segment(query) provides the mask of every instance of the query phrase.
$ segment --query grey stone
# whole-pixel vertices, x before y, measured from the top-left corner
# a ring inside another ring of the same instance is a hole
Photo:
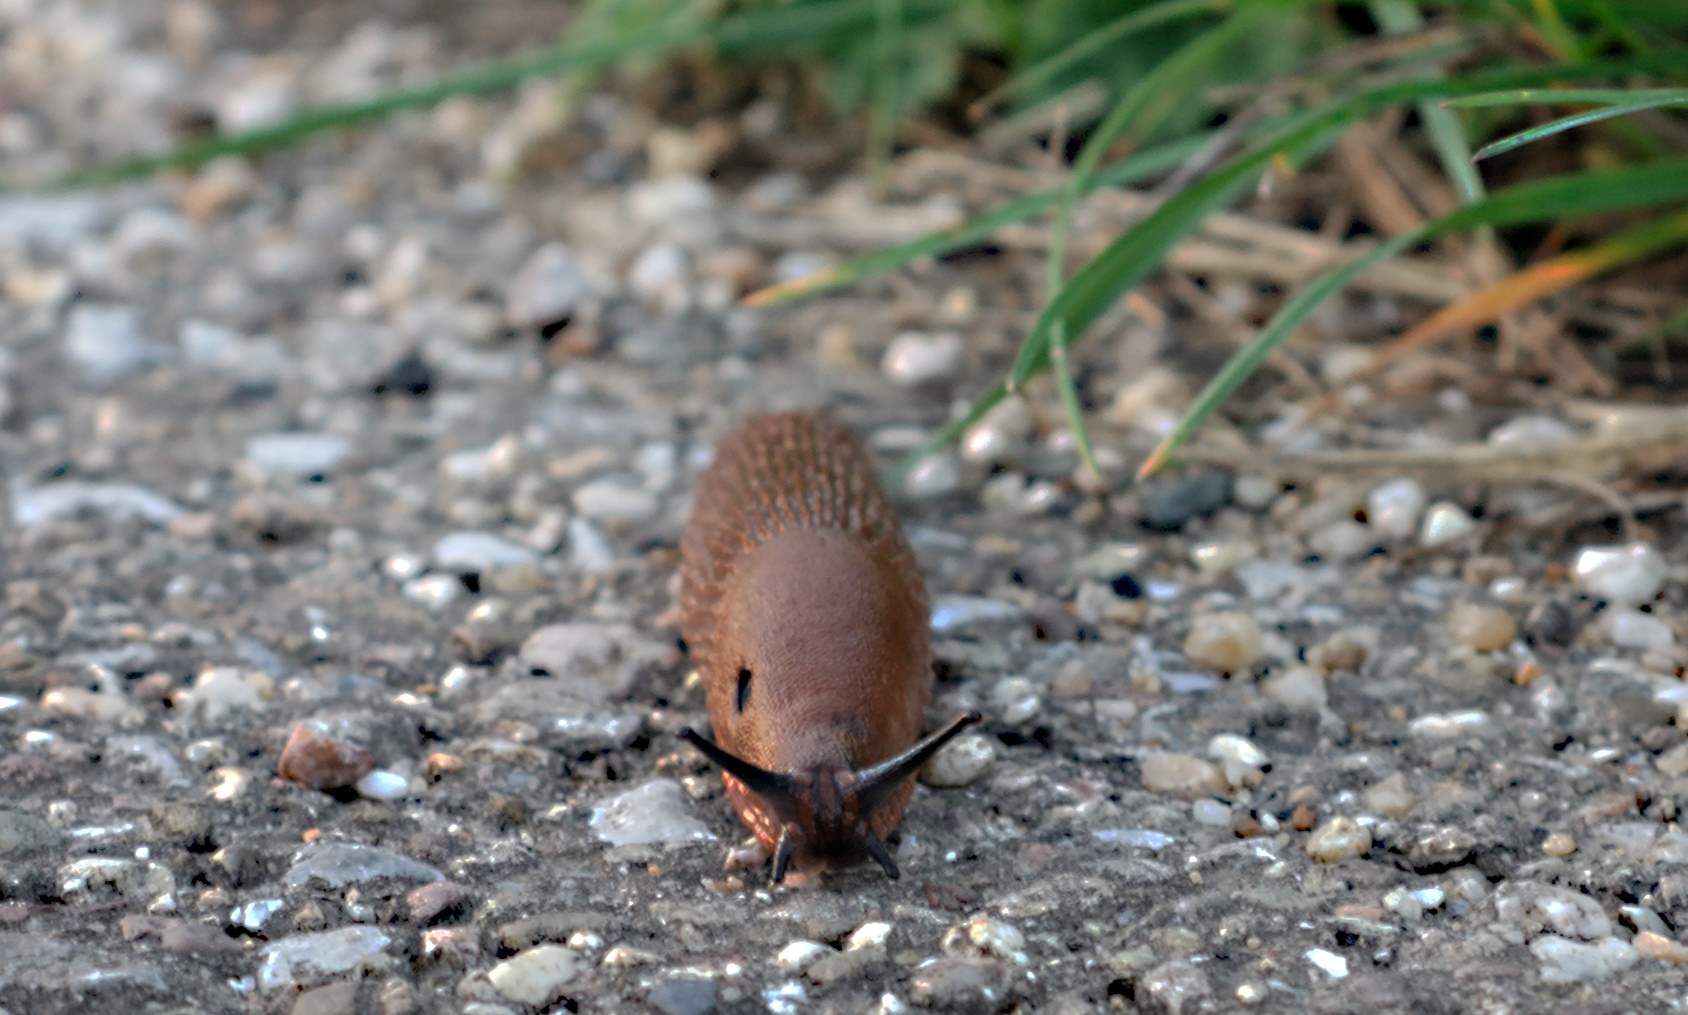
[[[262,949],[257,977],[260,989],[268,993],[292,985],[303,985],[355,970],[379,958],[392,940],[373,926],[353,926],[328,931],[295,935],[273,942]]]
[[[705,825],[690,813],[685,796],[678,783],[667,779],[658,779],[601,802],[593,811],[589,823],[598,838],[614,846],[712,840],[716,838]]]
[[[420,882],[444,880],[444,874],[436,868],[402,855],[359,843],[320,840],[306,846],[296,854],[283,880],[289,889],[300,889],[318,882],[335,889],[381,881]]]

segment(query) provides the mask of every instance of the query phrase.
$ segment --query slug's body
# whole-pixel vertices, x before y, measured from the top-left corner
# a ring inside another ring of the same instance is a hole
[[[701,478],[682,544],[682,630],[703,675],[716,743],[682,733],[724,769],[723,780],[735,811],[774,857],[774,880],[780,880],[793,856],[803,863],[867,854],[897,876],[883,842],[895,830],[913,789],[912,772],[976,715],[965,716],[928,741],[917,744],[932,682],[928,600],[915,560],[863,451],[848,431],[821,414],[787,413],[754,417],[719,446],[714,462]]]

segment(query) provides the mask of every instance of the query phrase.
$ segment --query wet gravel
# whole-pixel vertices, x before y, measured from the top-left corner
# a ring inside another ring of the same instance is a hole
[[[1195,471],[1102,501],[1088,494],[1048,391],[997,411],[895,492],[933,593],[939,678],[931,721],[978,707],[987,721],[928,765],[895,848],[902,881],[863,866],[770,891],[764,869],[723,865],[742,838],[713,772],[673,734],[707,715],[673,622],[676,548],[692,482],[714,443],[751,410],[827,404],[887,457],[907,448],[1006,365],[1039,275],[963,258],[786,312],[739,310],[746,290],[827,263],[844,249],[772,243],[746,221],[818,222],[942,212],[950,194],[900,193],[896,211],[872,204],[853,176],[809,177],[754,160],[725,171],[722,151],[767,148],[788,113],[767,104],[701,124],[662,124],[628,97],[594,96],[565,128],[548,89],[454,103],[270,157],[98,192],[0,196],[0,786],[0,1011],[524,1012],[1279,1011],[1673,1010],[1688,1004],[1688,835],[1678,825],[1688,794],[1688,547],[1677,514],[1648,519],[1630,539],[1594,527],[1544,532],[1506,525],[1507,497],[1552,506],[1566,490],[1487,491],[1414,479],[1291,486],[1271,477]],[[0,165],[14,179],[169,140],[186,112],[250,126],[313,99],[365,95],[507,45],[528,3],[433,19],[421,3],[274,21],[197,2],[111,4],[0,3]],[[1117,480],[1185,395],[1147,356],[1172,341],[1165,324],[1118,317],[1119,347],[1097,352],[1089,390],[1120,394],[1096,416],[1104,464]],[[1424,440],[1564,439],[1567,423],[1488,417],[1468,405],[1425,424]],[[1303,448],[1330,435],[1268,425],[1263,438]]]

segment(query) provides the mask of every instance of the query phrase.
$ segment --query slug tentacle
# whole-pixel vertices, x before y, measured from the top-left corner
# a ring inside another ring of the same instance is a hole
[[[889,801],[897,797],[906,780],[950,740],[983,717],[976,710],[960,716],[935,733],[900,754],[859,771],[821,767],[788,775],[770,772],[735,755],[686,727],[677,734],[749,789],[776,815],[781,832],[774,852],[773,883],[782,882],[796,845],[794,838],[833,846],[854,845],[877,863],[892,880],[900,877],[897,866],[872,826],[877,812]]]

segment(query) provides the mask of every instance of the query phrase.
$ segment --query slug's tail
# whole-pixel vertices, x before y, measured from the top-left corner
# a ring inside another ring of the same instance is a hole
[[[872,816],[912,774],[954,737],[983,718],[978,711],[967,712],[900,754],[861,770],[820,770],[787,774],[768,771],[731,753],[687,727],[677,734],[753,792],[781,818],[782,832],[774,854],[773,883],[781,883],[799,843],[828,848],[851,844],[874,860],[890,878],[897,879],[900,873],[888,850],[872,830]]]

